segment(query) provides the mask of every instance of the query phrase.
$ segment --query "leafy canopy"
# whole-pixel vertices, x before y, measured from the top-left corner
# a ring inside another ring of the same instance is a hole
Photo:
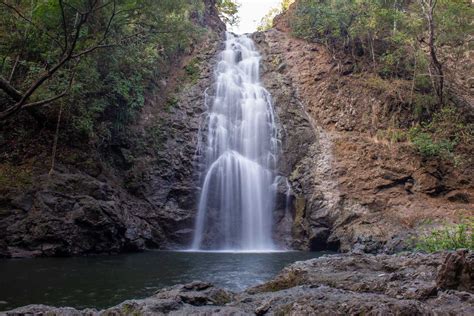
[[[21,92],[26,91],[39,78],[53,69],[70,52],[71,56],[56,72],[41,84],[29,98],[31,102],[48,99],[64,91],[69,93],[60,101],[66,106],[64,116],[73,130],[87,136],[101,134],[105,137],[112,132],[123,127],[143,105],[148,84],[154,79],[164,75],[175,58],[189,49],[192,41],[199,36],[200,30],[190,19],[191,13],[203,14],[203,1],[193,0],[125,0],[121,1],[55,0],[10,1],[2,0],[0,4],[0,32],[2,39],[0,46],[0,76]],[[11,105],[14,100],[0,91],[0,111]],[[54,114],[56,107],[40,110],[45,115]]]

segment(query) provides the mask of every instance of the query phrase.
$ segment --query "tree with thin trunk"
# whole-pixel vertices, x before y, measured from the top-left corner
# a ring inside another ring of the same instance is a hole
[[[436,34],[434,16],[434,12],[437,4],[437,0],[419,0],[426,20],[428,25],[429,40],[428,41],[431,63],[433,70],[431,73],[434,84],[434,88],[440,104],[443,104],[444,100],[444,95],[443,97],[444,89],[444,77],[443,66],[439,59],[437,54],[436,43]]]

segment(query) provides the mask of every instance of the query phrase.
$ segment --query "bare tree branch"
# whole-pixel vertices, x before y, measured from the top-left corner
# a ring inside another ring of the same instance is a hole
[[[31,102],[20,107],[23,109],[24,108],[28,108],[42,106],[53,102],[67,95],[68,91],[68,89],[60,94],[50,98],[35,102]]]
[[[22,93],[14,88],[7,80],[0,76],[0,89],[2,90],[15,101],[20,101],[22,98]]]
[[[35,102],[32,102],[27,104],[21,103],[23,99],[22,97],[17,103],[6,110],[0,113],[0,121],[10,116],[23,109],[30,109],[36,107],[42,106],[53,102],[67,95],[69,92],[73,84],[76,72],[77,66],[80,63],[77,61],[73,69],[74,69],[69,80],[68,87],[61,93],[53,97]]]
[[[72,55],[71,54],[71,59],[74,59],[90,53],[98,49],[111,47],[118,46],[118,44],[105,44],[103,45],[99,45],[91,47],[85,50]]]
[[[111,15],[109,19],[105,30],[102,38],[101,42],[105,41],[109,32],[110,28],[112,24],[113,19],[115,18],[116,12],[116,1],[114,0],[112,1],[113,5],[113,10]]]
[[[17,56],[15,60],[15,62],[10,73],[10,75],[8,81],[9,82],[11,82],[15,73],[17,67],[19,62],[20,56],[20,54],[17,54]]]
[[[434,12],[437,4],[437,0],[421,0],[420,3],[424,14],[428,23],[428,27],[429,35],[428,43],[430,54],[431,60],[431,64],[436,73],[432,75],[432,79],[434,83],[434,88],[439,100],[439,104],[442,104],[444,100],[444,74],[443,67],[442,63],[438,59],[435,41],[436,39],[435,29]]]

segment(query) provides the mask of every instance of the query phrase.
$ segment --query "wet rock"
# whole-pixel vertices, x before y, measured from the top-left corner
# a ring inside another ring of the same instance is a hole
[[[204,282],[196,281],[192,283],[184,285],[180,285],[159,291],[155,296],[155,298],[162,299],[170,299],[194,306],[213,305],[223,305],[231,301],[233,297],[233,293],[214,287],[212,284]]]
[[[383,255],[352,255],[330,256],[296,263],[286,268],[273,280],[263,285],[252,288],[247,292],[256,295],[262,295],[266,293],[282,293],[286,298],[292,294],[296,294],[298,288],[302,290],[302,297],[283,305],[290,310],[301,312],[306,311],[311,313],[329,311],[353,314],[362,312],[380,312],[406,315],[431,313],[435,311],[443,313],[458,313],[464,315],[468,315],[474,311],[472,304],[474,297],[473,293],[451,292],[439,292],[436,285],[437,267],[449,253],[432,255],[416,254],[408,254],[391,256]],[[460,305],[451,306],[455,302]]]

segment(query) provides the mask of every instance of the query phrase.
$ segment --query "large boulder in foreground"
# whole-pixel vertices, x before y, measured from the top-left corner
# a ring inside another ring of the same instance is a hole
[[[72,308],[58,308],[41,305],[30,305],[6,312],[7,315],[41,314],[56,315],[226,315],[416,315],[474,315],[473,268],[473,253],[466,251],[432,254],[413,253],[397,255],[339,255],[327,256],[302,262],[297,262],[287,267],[273,280],[240,293],[233,293],[204,282],[196,282],[164,289],[145,299],[126,301],[114,307],[100,311],[89,309],[80,311]]]

